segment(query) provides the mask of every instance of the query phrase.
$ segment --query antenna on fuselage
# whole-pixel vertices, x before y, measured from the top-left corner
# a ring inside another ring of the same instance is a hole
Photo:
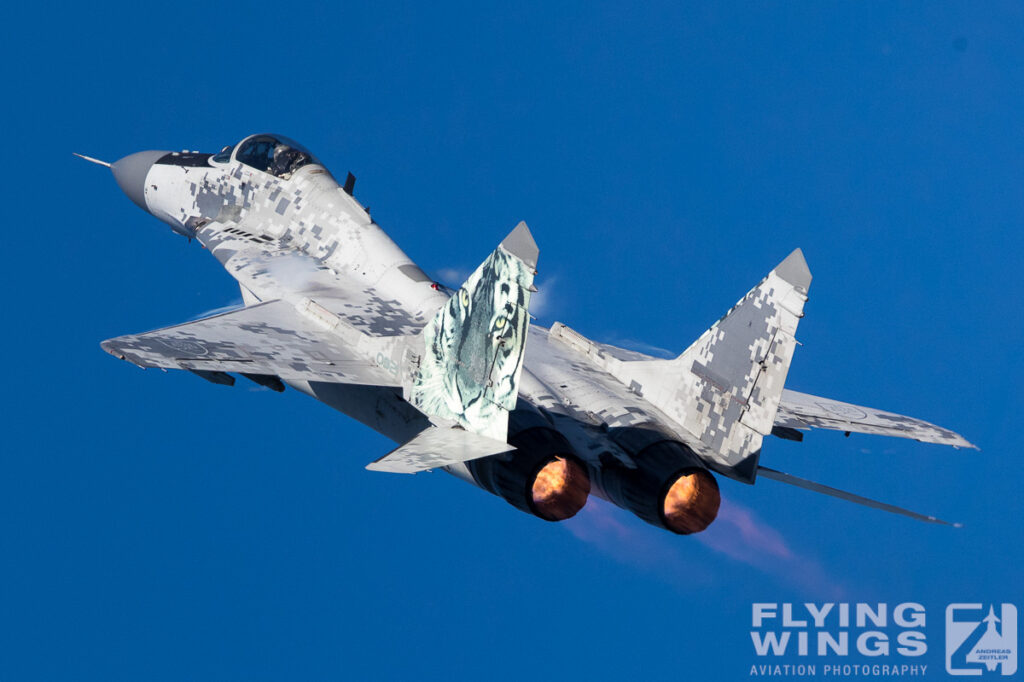
[[[77,153],[73,153],[74,156],[78,157],[87,161],[91,163],[103,166],[110,168],[112,163],[107,162],[91,157]]]
[[[351,196],[353,196],[354,186],[356,181],[356,177],[350,172],[348,172],[346,180],[343,189],[345,192]]]

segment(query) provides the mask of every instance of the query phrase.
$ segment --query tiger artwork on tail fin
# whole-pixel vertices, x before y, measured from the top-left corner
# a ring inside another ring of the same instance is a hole
[[[524,259],[513,250],[519,244],[513,239],[521,230],[530,235],[523,222],[477,269],[423,330],[424,351],[409,392],[410,403],[426,414],[457,422],[468,430],[504,441],[507,435],[507,414],[515,407],[529,321],[528,309],[532,287],[536,257]]]

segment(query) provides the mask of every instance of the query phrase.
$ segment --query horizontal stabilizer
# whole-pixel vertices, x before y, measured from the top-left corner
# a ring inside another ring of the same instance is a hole
[[[925,515],[892,505],[880,502],[781,472],[759,465],[758,470],[759,477],[772,479],[808,490],[828,495],[869,507],[909,517],[924,522],[961,527],[960,523],[952,523],[938,519],[933,516]]]
[[[957,433],[922,420],[880,410],[787,390],[783,391],[782,398],[775,420],[775,427],[795,429],[815,428],[907,438],[919,441],[975,449],[979,449]]]
[[[507,443],[457,428],[430,427],[408,442],[367,466],[368,470],[398,473],[415,473],[515,450],[515,448]]]

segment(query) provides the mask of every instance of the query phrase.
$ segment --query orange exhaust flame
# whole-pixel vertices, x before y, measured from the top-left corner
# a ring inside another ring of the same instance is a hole
[[[700,532],[706,529],[717,516],[721,500],[717,482],[711,474],[704,470],[698,470],[683,474],[673,483],[665,497],[663,504],[663,514],[666,526],[675,533],[688,534]]]
[[[591,487],[589,478],[584,467],[571,459],[556,457],[538,471],[531,488],[533,507],[538,516],[547,520],[560,521],[572,517],[583,508],[586,503]]]

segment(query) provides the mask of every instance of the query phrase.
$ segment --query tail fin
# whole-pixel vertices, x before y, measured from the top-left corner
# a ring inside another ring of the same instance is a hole
[[[620,363],[614,372],[618,378],[701,440],[720,459],[714,463],[721,468],[742,470],[741,478],[753,478],[763,436],[770,434],[796,343],[795,334],[812,276],[798,248],[682,354],[677,359]]]
[[[414,355],[406,397],[416,407],[427,415],[456,422],[467,430],[504,442],[507,438],[508,412],[515,407],[529,321],[528,308],[539,250],[526,224],[521,221],[421,332],[422,355]]]

